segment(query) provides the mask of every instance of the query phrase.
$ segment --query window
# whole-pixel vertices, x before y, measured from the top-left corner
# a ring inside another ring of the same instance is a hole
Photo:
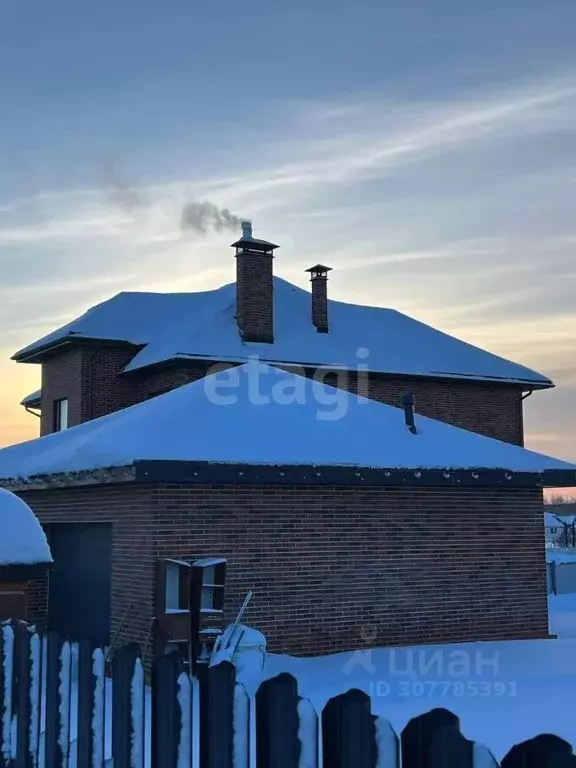
[[[189,608],[189,590],[190,564],[185,561],[166,559],[163,563],[165,588],[164,605],[164,613],[178,613],[187,612]]]
[[[204,558],[193,563],[193,581],[195,585],[192,592],[197,596],[193,599],[197,610],[204,614],[215,613],[221,613],[224,606],[224,593],[226,560],[222,558]]]
[[[64,430],[68,428],[68,398],[62,398],[54,402],[54,430],[55,432]]]
[[[166,587],[165,604],[166,610],[177,610],[181,608],[180,601],[180,568],[175,563],[167,563],[166,568]]]
[[[215,566],[207,566],[203,572],[203,578],[201,598],[201,609],[206,610],[214,609]]]

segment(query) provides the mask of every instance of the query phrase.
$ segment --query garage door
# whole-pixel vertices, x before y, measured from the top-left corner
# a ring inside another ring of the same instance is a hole
[[[49,577],[49,628],[64,637],[74,640],[87,639],[98,645],[108,645],[110,638],[111,549],[112,532],[110,524],[55,524],[50,526],[50,543],[54,564]]]

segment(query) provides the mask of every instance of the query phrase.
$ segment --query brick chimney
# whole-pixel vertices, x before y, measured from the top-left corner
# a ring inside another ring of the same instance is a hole
[[[330,267],[319,264],[306,270],[311,275],[312,293],[312,321],[316,329],[320,333],[325,333],[329,332],[328,317],[327,278],[329,271],[332,271]]]
[[[252,233],[252,224],[245,220],[242,224],[242,237],[232,245],[236,250],[236,317],[239,333],[244,341],[255,342],[273,343],[274,339],[273,319],[274,315],[273,284],[273,251],[280,247],[270,242],[253,238]]]

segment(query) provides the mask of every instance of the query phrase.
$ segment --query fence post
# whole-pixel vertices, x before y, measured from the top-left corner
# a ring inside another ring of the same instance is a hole
[[[94,702],[95,684],[93,669],[92,644],[86,640],[81,640],[78,645],[78,703],[77,726],[77,768],[92,768],[93,743],[92,724]]]
[[[257,743],[256,748],[258,768],[298,768],[300,759],[301,745],[298,737],[299,723],[298,705],[299,701],[297,680],[291,675],[285,673],[261,683],[256,695],[256,723]]]
[[[432,735],[432,741],[429,754],[429,764],[430,768],[474,768],[474,747],[473,743],[465,738],[460,731],[452,727],[436,729]]]
[[[114,768],[131,768],[133,751],[132,730],[132,683],[139,651],[137,644],[131,644],[117,650],[114,655],[112,663],[113,690],[112,701],[112,755]]]
[[[27,624],[18,620],[14,625],[14,632],[15,636],[14,651],[13,699],[17,715],[16,742],[16,759],[14,764],[15,768],[32,768],[33,760],[30,751],[30,731],[31,709],[30,691],[31,673],[31,654],[30,635]]]
[[[401,735],[402,763],[403,768],[432,768],[431,751],[435,736],[435,732],[439,730],[450,730],[460,732],[459,719],[451,711],[441,708],[436,708],[409,721]]]
[[[576,763],[571,745],[559,737],[551,734],[542,734],[514,746],[501,762],[502,768],[540,768],[557,766],[562,768]]]
[[[47,639],[46,670],[46,718],[44,747],[46,768],[60,768],[63,764],[63,756],[59,741],[59,736],[61,727],[60,704],[59,688],[60,684],[60,672],[63,641],[55,632],[49,632]]]
[[[553,594],[557,596],[557,580],[556,565],[556,561],[552,560],[549,564],[550,568],[550,574],[551,586]]]
[[[202,669],[198,668],[200,684],[200,768],[232,768],[234,756],[234,714],[235,668],[230,662],[222,662],[215,666]]]
[[[10,679],[5,677],[5,668],[11,669],[10,661],[6,658],[8,651],[5,641],[5,632],[11,632],[10,626],[0,626],[0,709],[6,718],[11,717],[10,712],[6,712],[6,708],[8,701],[7,692],[8,688],[11,684]],[[0,718],[0,761],[4,759],[5,753],[10,744],[4,745],[4,722]]]
[[[356,688],[329,700],[322,713],[323,768],[375,768],[378,758],[376,742],[376,730],[375,719],[371,712],[371,702],[369,696]]]
[[[152,673],[152,715],[151,734],[152,768],[176,768],[178,759],[178,748],[180,737],[182,713],[178,699],[178,679],[180,667],[177,652],[157,658],[154,662]]]

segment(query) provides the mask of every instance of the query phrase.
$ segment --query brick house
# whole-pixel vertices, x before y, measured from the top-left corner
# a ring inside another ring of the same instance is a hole
[[[249,224],[236,244],[236,283],[195,295],[122,293],[14,355],[15,361],[42,365],[42,389],[21,401],[28,410],[41,412],[41,438],[0,450],[0,479],[29,503],[48,533],[55,564],[48,581],[39,581],[27,607],[32,620],[48,619],[60,631],[106,643],[112,638],[147,641],[154,618],[161,642],[176,638],[186,600],[187,564],[197,562],[206,576],[203,619],[228,621],[250,588],[256,593],[248,620],[268,635],[271,649],[300,653],[320,653],[357,647],[359,625],[375,627],[380,645],[547,636],[542,487],[576,485],[576,467],[523,449],[522,399],[529,393],[554,386],[548,378],[446,335],[393,310],[340,303],[327,299],[327,266],[311,267],[311,294],[272,275],[274,244],[253,238]],[[453,526],[453,517],[469,516],[469,527]]]

